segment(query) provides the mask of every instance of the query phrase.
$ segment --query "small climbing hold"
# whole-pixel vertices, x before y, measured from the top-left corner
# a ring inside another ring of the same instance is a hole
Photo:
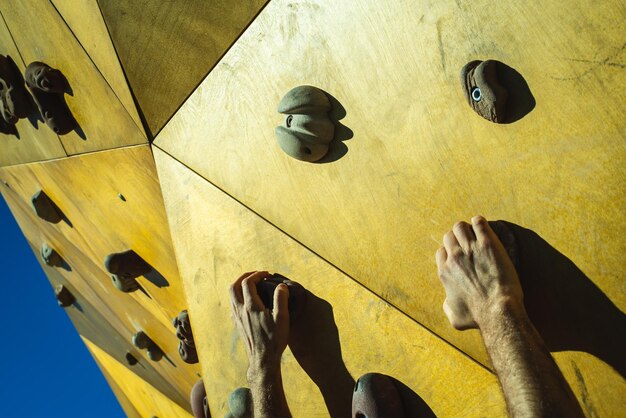
[[[34,194],[31,199],[31,203],[34,210],[38,217],[47,221],[51,223],[59,223],[63,218],[61,210],[58,207],[51,199],[43,190],[40,190]]]
[[[55,296],[57,300],[60,307],[69,307],[75,302],[75,298],[71,292],[64,285],[60,284],[55,287]]]
[[[133,366],[138,363],[138,361],[136,357],[131,353],[129,352],[127,352],[125,356],[127,363],[129,366]]]
[[[148,335],[143,331],[139,331],[132,336],[132,342],[135,347],[139,349],[146,349],[147,351],[148,358],[153,361],[158,361],[162,358],[164,353]]]
[[[484,61],[471,61],[462,68],[460,76],[463,90],[469,104],[475,112],[486,119],[496,123],[503,123],[506,116],[506,107],[508,96],[506,88],[501,85],[498,79],[498,62],[491,60]]]
[[[64,265],[64,261],[57,251],[55,250],[46,243],[43,243],[40,251],[41,257],[45,264],[51,267],[60,267]]]
[[[398,390],[392,380],[388,376],[376,373],[368,373],[359,378],[356,383],[354,390],[352,404],[352,417],[382,418],[401,418],[406,416],[404,410],[402,399]]]
[[[277,273],[275,273],[270,277],[265,278],[257,284],[257,291],[266,308],[273,309],[273,297],[275,288],[280,284],[283,283],[287,285],[289,289],[288,307],[291,319],[295,319],[300,316],[304,309],[306,302],[306,291],[300,284],[289,279],[288,278]]]
[[[148,274],[153,268],[135,252],[131,249],[123,252],[110,254],[104,259],[104,266],[111,275],[114,286],[119,290],[123,292],[128,293],[135,291],[141,287],[135,278]]]
[[[229,397],[228,402],[230,413],[234,418],[253,418],[253,413],[252,394],[250,388],[241,387],[236,389],[231,393]]]

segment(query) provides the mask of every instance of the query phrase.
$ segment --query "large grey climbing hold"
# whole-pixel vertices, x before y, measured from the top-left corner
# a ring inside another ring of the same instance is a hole
[[[203,380],[199,379],[193,387],[190,394],[190,402],[194,418],[210,418],[210,413],[208,408],[208,404],[206,398],[206,392]]]
[[[33,96],[41,114],[49,128],[59,135],[64,135],[76,128],[77,124],[72,114],[65,101],[64,94],[69,91],[69,84],[67,80],[59,70],[52,68],[46,64],[41,62],[33,62],[26,67],[25,75],[26,83],[30,90]]]
[[[198,357],[193,336],[193,334],[187,310],[183,310],[173,321],[173,325],[176,329],[177,338],[180,340],[179,345],[179,353],[182,360],[189,364],[194,364],[198,363]]]
[[[471,61],[462,68],[460,75],[463,91],[470,106],[474,111],[487,120],[497,123],[503,123],[506,116],[506,105],[508,97],[508,93],[498,80],[498,65],[496,61],[490,60],[484,61]]]
[[[387,376],[376,373],[368,373],[359,378],[356,383],[353,395],[352,408],[352,417],[381,418],[401,418],[406,416],[404,410],[401,395],[392,380]]]
[[[51,267],[60,267],[64,265],[64,261],[57,251],[55,250],[46,243],[43,243],[41,249],[41,257],[45,264]]]
[[[12,58],[9,56],[0,55],[0,115],[5,122],[12,125],[16,123],[18,119],[27,117],[31,110],[32,106],[32,100],[25,86],[23,77],[19,69]]]
[[[148,274],[153,268],[135,252],[131,249],[123,252],[110,254],[104,259],[104,266],[111,275],[114,286],[119,290],[126,293],[135,291],[140,288],[136,278]]]
[[[58,207],[51,199],[43,190],[40,190],[34,194],[31,199],[31,203],[34,210],[38,217],[51,223],[59,223],[63,218],[61,210]]]
[[[284,123],[275,129],[279,145],[288,155],[299,160],[311,162],[318,161],[328,153],[330,143],[334,138],[335,126],[328,114],[332,106],[328,97],[322,90],[312,86],[299,86],[289,91],[279,103],[278,112],[285,115]]]
[[[60,284],[55,287],[55,294],[59,307],[69,307],[75,302],[75,298],[71,292],[64,285]]]

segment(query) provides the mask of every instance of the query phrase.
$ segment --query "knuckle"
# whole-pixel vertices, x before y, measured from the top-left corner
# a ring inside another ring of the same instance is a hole
[[[484,217],[480,216],[476,216],[472,218],[472,223],[477,226],[482,227],[484,227],[487,223],[486,219]]]
[[[458,221],[454,224],[453,229],[457,230],[461,230],[465,228],[466,224],[464,221]]]

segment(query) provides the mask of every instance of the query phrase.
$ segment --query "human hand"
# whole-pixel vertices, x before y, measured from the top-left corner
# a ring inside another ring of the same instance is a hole
[[[272,276],[267,272],[248,272],[237,279],[230,288],[232,315],[247,351],[249,361],[248,378],[249,382],[261,379],[280,371],[280,360],[289,340],[289,320],[288,303],[289,291],[287,286],[283,284],[278,285],[274,291],[273,312],[266,308],[257,292],[256,285],[264,278]]]
[[[523,293],[516,270],[500,240],[484,218],[480,215],[471,219],[471,225],[465,222],[457,222],[451,231],[445,234],[443,240],[444,246],[437,250],[436,259],[438,274],[447,293],[443,306],[444,311],[453,327],[460,330],[475,328],[481,328],[483,323],[501,312],[504,307],[523,309]]]

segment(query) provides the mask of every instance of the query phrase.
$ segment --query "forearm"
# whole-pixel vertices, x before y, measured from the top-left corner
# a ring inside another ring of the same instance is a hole
[[[280,367],[273,370],[261,370],[257,372],[254,371],[249,374],[249,382],[252,394],[254,414],[254,418],[289,418],[291,417],[284,391]]]
[[[508,303],[499,306],[485,316],[486,320],[479,324],[482,336],[503,390],[510,415],[516,417],[580,417],[584,416],[574,395],[540,336],[529,319],[523,307]]]

